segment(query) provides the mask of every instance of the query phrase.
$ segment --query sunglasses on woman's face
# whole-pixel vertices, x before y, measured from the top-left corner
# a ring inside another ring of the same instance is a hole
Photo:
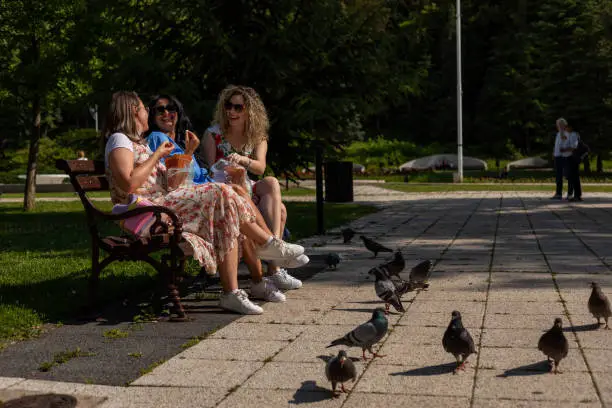
[[[167,104],[169,105],[164,105],[156,106],[154,109],[156,115],[160,115],[164,114],[164,112],[172,113],[176,113],[177,112],[177,108],[176,106],[172,104]]]
[[[224,105],[225,110],[229,111],[232,109],[234,109],[237,113],[241,113],[244,109],[244,105],[242,104],[234,104],[229,101],[226,101]]]

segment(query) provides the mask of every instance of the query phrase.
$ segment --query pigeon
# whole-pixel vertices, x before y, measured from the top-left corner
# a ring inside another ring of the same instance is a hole
[[[457,362],[457,366],[454,371],[455,374],[460,369],[465,370],[465,366],[468,357],[472,354],[476,353],[474,342],[469,332],[463,326],[460,312],[456,311],[453,311],[451,320],[448,327],[444,333],[442,341],[444,349],[455,356]]]
[[[399,278],[399,273],[403,271],[405,267],[405,261],[401,252],[401,251],[397,250],[394,254],[394,259],[384,264],[388,270],[389,277],[395,276]]]
[[[562,318],[555,318],[552,328],[542,335],[538,343],[538,349],[546,355],[550,364],[551,358],[554,363],[554,371],[550,370],[556,374],[561,373],[558,369],[560,361],[567,356],[569,348],[569,344],[562,330]],[[553,367],[551,364],[551,370]]]
[[[612,313],[610,302],[606,295],[603,293],[599,284],[595,282],[591,282],[592,291],[590,297],[588,301],[588,308],[590,313],[592,313],[595,318],[597,318],[598,325],[601,324],[599,319],[604,318],[605,322],[605,329],[609,329],[608,320]]]
[[[433,263],[430,259],[425,261],[421,262],[414,267],[412,269],[409,276],[409,281],[413,287],[427,289],[429,286],[428,280],[433,267]]]
[[[394,284],[379,268],[375,267],[367,273],[376,277],[375,286],[375,290],[378,297],[385,302],[385,314],[389,314],[389,305],[392,304],[396,311],[401,312],[406,312],[402,304],[400,297],[397,292],[396,286]]]
[[[327,347],[327,348],[339,345],[344,345],[350,347],[361,347],[363,359],[367,360],[365,353],[366,348],[374,357],[385,357],[372,351],[372,346],[380,341],[385,335],[388,329],[388,321],[382,308],[378,308],[373,311],[371,319],[367,322],[360,325],[342,337],[332,341]]]
[[[346,350],[340,350],[337,356],[330,359],[326,365],[325,371],[327,379],[332,382],[332,392],[334,397],[336,397],[340,394],[336,394],[336,387],[337,383],[340,383],[341,389],[342,392],[347,393],[343,383],[350,380],[355,381],[357,374],[356,368],[352,360],[347,355]]]
[[[338,254],[336,253],[330,253],[326,255],[325,260],[326,265],[331,269],[336,269],[337,264],[340,263],[340,258]]]
[[[363,241],[366,248],[370,251],[374,253],[373,259],[377,256],[379,252],[393,252],[393,250],[386,247],[362,235],[360,237]]]
[[[343,243],[345,244],[350,243],[356,232],[350,228],[346,228],[341,231],[343,236]]]

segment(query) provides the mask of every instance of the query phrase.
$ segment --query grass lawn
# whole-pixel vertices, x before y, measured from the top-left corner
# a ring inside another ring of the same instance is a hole
[[[85,304],[87,283],[90,267],[90,243],[83,210],[80,201],[70,202],[38,202],[35,212],[25,213],[21,210],[21,203],[0,203],[0,350],[2,339],[21,339],[36,335],[42,323],[58,323],[75,315],[78,308]],[[147,263],[115,263],[104,270],[99,291],[101,301],[106,302],[136,293],[141,293],[154,286],[156,273]],[[293,241],[315,233],[316,223],[315,203],[286,203],[289,215],[288,227],[292,234]],[[325,209],[326,228],[331,228],[376,211],[374,207],[351,204],[326,204]],[[107,233],[118,233],[118,227],[111,223],[105,228]],[[97,207],[107,210],[111,208],[110,202],[97,202]],[[198,273],[198,265],[193,261],[188,267],[189,272]]]
[[[281,188],[282,196],[306,196],[315,194],[314,190],[298,187],[293,187],[288,190]],[[78,198],[77,194],[73,192],[60,192],[50,193],[44,192],[46,193],[37,193],[36,196],[39,197],[69,197]],[[109,198],[109,192],[92,192],[88,194],[90,197],[103,198]],[[0,197],[5,198],[16,198],[23,199],[23,193],[5,193]]]
[[[554,184],[523,184],[519,183],[513,184],[512,183],[486,184],[467,183],[461,184],[418,184],[408,183],[388,182],[379,184],[378,183],[377,187],[385,188],[398,191],[407,192],[439,192],[462,191],[538,191],[554,193]],[[612,185],[582,185],[583,192],[612,192]]]

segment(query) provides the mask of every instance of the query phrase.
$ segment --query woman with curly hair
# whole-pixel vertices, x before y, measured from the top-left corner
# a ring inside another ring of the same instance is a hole
[[[172,95],[161,94],[153,97],[148,106],[150,114],[148,121],[149,129],[145,134],[149,148],[153,151],[166,142],[172,143],[174,147],[169,156],[177,154],[186,154],[192,156],[193,176],[193,183],[198,184],[213,182],[208,173],[197,153],[200,142],[196,135],[191,131],[192,125],[180,101]],[[280,292],[272,282],[263,278],[261,262],[257,257],[252,245],[246,244],[242,246],[243,252],[243,258],[251,274],[252,282],[250,289],[252,297],[268,301],[279,302],[285,301],[285,295]],[[234,189],[252,208],[256,216],[256,223],[265,231],[270,232],[261,214],[245,189],[235,184],[231,184]],[[304,254],[296,258],[282,263],[285,268],[298,267],[307,263],[308,259]],[[160,161],[165,164],[165,158]]]
[[[221,92],[217,104],[212,127],[208,128],[203,138],[203,155],[211,166],[223,157],[232,163],[242,166],[249,172],[259,176],[263,175],[266,169],[266,157],[268,146],[269,119],[264,105],[259,95],[253,88],[242,86],[230,85]],[[280,237],[284,229],[287,215],[285,206],[282,202],[279,181],[274,177],[268,176],[256,182],[252,182],[253,188],[253,199],[260,210],[269,228],[276,237]],[[275,263],[269,262],[270,278],[279,289],[287,290],[301,288],[302,282],[288,274],[286,269],[278,267]]]

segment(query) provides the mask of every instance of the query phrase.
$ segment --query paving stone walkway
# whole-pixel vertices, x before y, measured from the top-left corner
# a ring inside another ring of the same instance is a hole
[[[409,265],[427,257],[436,261],[429,290],[404,296],[406,313],[389,315],[391,331],[379,344],[379,351],[387,357],[357,363],[359,376],[347,395],[331,400],[328,383],[324,377],[324,360],[340,348],[326,349],[329,342],[369,319],[372,309],[380,305],[367,271],[385,258],[372,259],[356,238],[351,245],[342,244],[338,231],[303,241],[309,253],[340,252],[342,261],[337,270],[323,271],[309,280],[302,289],[288,293],[287,304],[265,304],[263,315],[240,318],[125,387],[50,382],[0,377],[0,399],[5,400],[29,393],[55,392],[76,395],[81,407],[154,407],[173,406],[206,407],[284,407],[296,404],[321,407],[612,407],[612,332],[596,328],[586,306],[592,280],[600,282],[608,295],[612,297],[612,194],[589,195],[584,203],[576,204],[547,200],[548,194],[523,192],[477,192],[434,194],[408,194],[383,204],[384,210],[353,222],[352,228],[391,247],[400,247]],[[452,375],[453,357],[443,351],[441,340],[452,310],[459,310],[476,343],[478,354],[471,356],[467,371]],[[537,340],[557,316],[562,317],[571,348],[568,357],[561,363],[562,375],[547,374],[544,356],[537,349]],[[361,349],[349,349],[350,357],[360,357]]]

